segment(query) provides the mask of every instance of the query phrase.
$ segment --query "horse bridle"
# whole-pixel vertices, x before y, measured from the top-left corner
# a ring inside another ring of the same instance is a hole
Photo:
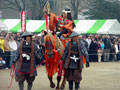
[[[61,46],[60,39],[57,37],[59,41],[59,48],[57,50],[55,49],[56,45],[55,40],[55,36],[53,36],[54,42],[54,49],[53,50],[58,52],[59,51]],[[46,41],[50,40],[50,37],[46,40]]]

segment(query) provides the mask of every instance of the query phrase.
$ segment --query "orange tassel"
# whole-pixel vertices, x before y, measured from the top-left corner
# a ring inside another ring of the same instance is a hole
[[[86,62],[86,60],[84,56],[83,56],[82,60],[83,58],[83,64],[87,63]]]

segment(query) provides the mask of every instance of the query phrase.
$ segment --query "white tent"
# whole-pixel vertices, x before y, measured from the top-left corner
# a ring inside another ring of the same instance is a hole
[[[0,19],[0,31],[8,31],[7,27]]]
[[[75,31],[81,34],[120,34],[120,24],[116,19],[112,19],[110,20],[81,20],[76,24],[76,28],[74,28],[74,32]]]
[[[26,20],[26,30],[32,32],[37,32],[35,33],[41,32],[41,31],[46,29],[46,24],[44,20]],[[21,24],[20,19],[4,19],[2,20],[4,24],[8,27],[8,31],[13,32],[21,32]]]
[[[109,20],[74,20],[74,22],[76,26],[76,28],[74,28],[74,31],[76,31],[81,34],[120,34],[120,26],[119,22],[115,19],[111,19]],[[27,20],[26,23],[27,23],[26,27],[26,31],[27,30],[31,32],[41,32],[42,30],[46,30],[46,25],[45,20]],[[9,31],[14,32],[21,32],[21,26],[20,19],[4,19],[3,22],[8,28]]]

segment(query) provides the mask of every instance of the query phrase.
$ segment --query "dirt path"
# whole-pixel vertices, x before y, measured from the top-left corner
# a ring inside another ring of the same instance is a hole
[[[87,69],[85,67],[83,70],[82,77],[83,75],[83,80],[81,82],[81,89],[79,90],[120,90],[120,63],[118,62],[114,63],[116,62],[112,62],[110,63],[91,63],[91,67]],[[49,86],[49,82],[46,75],[45,68],[44,66],[43,66],[38,69],[38,76],[37,76],[32,90],[54,90],[56,89],[51,89]],[[0,90],[7,90],[8,84],[9,86],[10,78],[9,74],[10,70],[0,70]],[[18,87],[18,86],[14,79],[13,82],[13,84],[10,90],[19,90]],[[54,77],[54,81],[56,84],[56,74]],[[64,90],[68,90],[68,84],[66,84],[66,89]],[[26,87],[27,85],[25,81],[25,90],[27,90]]]

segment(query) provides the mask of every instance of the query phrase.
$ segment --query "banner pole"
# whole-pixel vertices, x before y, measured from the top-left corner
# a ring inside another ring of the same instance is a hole
[[[21,11],[21,32],[26,32],[26,11]]]

